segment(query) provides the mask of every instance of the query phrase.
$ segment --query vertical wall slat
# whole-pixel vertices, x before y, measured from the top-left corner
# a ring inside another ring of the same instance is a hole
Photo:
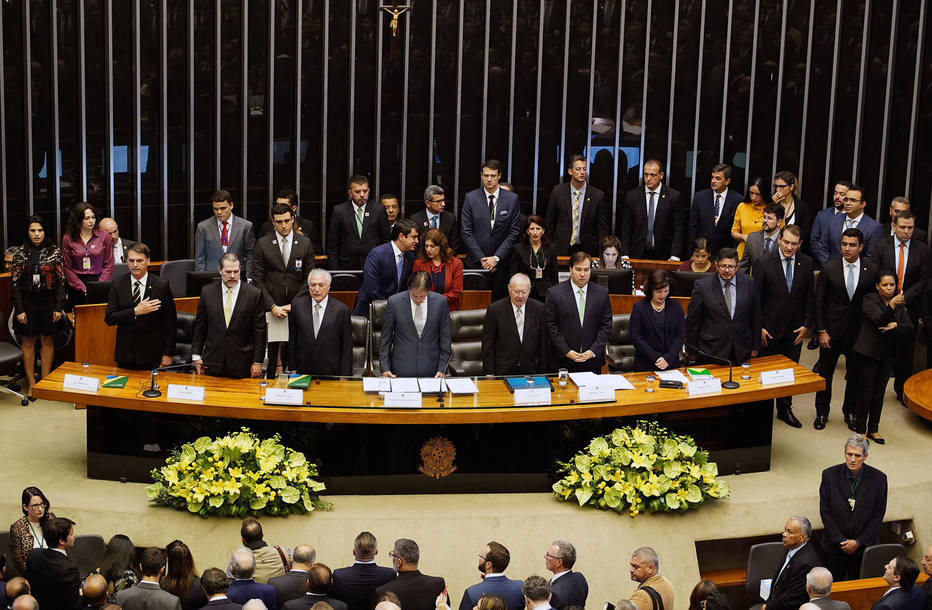
[[[434,162],[434,133],[435,121],[434,117],[435,113],[436,53],[436,40],[437,2],[432,0],[431,5],[432,14],[431,19],[431,36],[430,63],[429,88],[429,112],[428,116],[427,177],[426,184],[435,184],[433,176]]]
[[[643,167],[646,160],[646,153],[645,148],[647,125],[646,117],[649,71],[650,39],[651,35],[652,15],[652,0],[648,0],[647,5],[646,22],[644,26],[645,33],[644,52],[642,98],[641,121],[641,129],[639,149],[639,174],[643,174]]]
[[[890,113],[891,107],[893,79],[895,67],[895,58],[899,9],[899,0],[893,0],[893,5],[891,13],[891,19],[888,56],[886,73],[887,77],[885,92],[884,111],[881,140],[878,188],[877,193],[875,218],[881,218],[881,205],[886,177],[888,141],[889,137]]]
[[[618,55],[617,60],[618,70],[616,86],[616,101],[615,124],[614,128],[615,134],[613,153],[613,187],[612,220],[611,230],[614,231],[617,222],[618,190],[618,176],[619,172],[618,155],[622,126],[622,105],[624,53],[626,14],[626,0],[622,0],[620,10],[621,16],[619,30]],[[627,166],[623,171],[627,174]]]
[[[409,79],[410,57],[410,43],[413,32],[409,12],[404,13],[406,17],[405,26],[404,72],[403,79],[402,108],[402,131],[400,177],[400,213],[402,217],[406,216],[405,212],[406,194],[408,123]],[[411,0],[412,11],[415,0]]]
[[[294,116],[295,134],[293,147],[294,153],[294,190],[298,197],[299,203],[301,191],[300,186],[301,179],[302,105],[303,29],[303,0],[295,0],[295,13],[296,17],[294,25],[295,29],[295,70],[294,74],[295,92],[295,112]]]
[[[187,183],[188,227],[191,228],[195,227],[194,214],[194,200],[195,196],[194,183],[194,171],[195,167],[194,156],[194,150],[195,136],[194,132],[195,110],[194,104],[195,98],[194,88],[195,74],[194,39],[194,23],[195,19],[194,0],[187,0],[187,48],[188,68],[187,91],[187,149],[186,153]],[[188,252],[194,255],[194,230],[188,230]]]
[[[463,50],[463,29],[465,0],[460,0],[459,5],[459,11],[457,41],[456,115],[454,153],[454,186],[453,195],[455,207],[454,213],[459,213],[459,196],[458,198],[460,175],[459,169],[460,161],[460,140],[461,132],[462,92]]]
[[[747,129],[746,133],[745,160],[745,177],[744,181],[746,185],[749,180],[753,116],[754,112],[755,87],[756,83],[758,28],[760,13],[760,0],[755,0],[754,24],[753,33],[751,64],[751,75],[750,80]]]
[[[5,91],[0,89],[0,206],[2,210],[4,226],[8,226],[8,207],[7,174],[6,167],[7,163],[6,134],[5,126],[6,122]],[[3,8],[0,4],[0,50],[5,49],[4,42],[4,29]],[[0,83],[5,83],[5,77],[4,54],[0,51]],[[8,246],[8,230],[0,231],[0,241],[4,251]]]
[[[221,6],[222,0],[214,0],[213,24],[214,28],[213,71],[214,97],[213,101],[214,151],[214,182],[213,189],[218,190],[222,188],[221,167],[221,158],[222,110],[221,106],[222,96],[221,67],[221,57],[223,41],[221,30]],[[245,207],[246,197],[243,192],[242,200]],[[242,214],[246,216],[244,207]]]
[[[321,55],[322,67],[322,82],[321,91],[322,101],[321,124],[321,186],[320,199],[321,203],[320,220],[323,247],[326,248],[327,242],[326,220],[327,216],[328,146],[328,126],[329,106],[328,102],[329,86],[329,0],[323,0],[323,31]]]
[[[540,0],[539,17],[537,72],[537,80],[535,126],[534,165],[532,192],[532,215],[537,213],[538,186],[539,174],[540,125],[541,97],[543,56],[545,0]]]
[[[267,118],[268,131],[267,136],[267,175],[265,201],[260,204],[260,209],[267,213],[268,207],[274,195],[274,157],[273,153],[274,145],[275,87],[276,34],[275,30],[276,22],[275,16],[276,0],[268,0],[268,46],[267,50],[268,56],[267,62],[268,78],[267,93],[265,103],[265,110]],[[244,196],[243,205],[244,218],[247,213],[247,202]]]
[[[831,164],[833,148],[836,104],[836,97],[833,93],[829,100],[829,115],[827,128],[825,170],[824,182],[822,196],[822,207],[826,208],[829,188],[833,184],[831,173]],[[832,72],[830,91],[834,93],[837,89],[839,57],[840,52],[842,20],[843,0],[837,0],[836,11],[836,18],[834,34],[834,42]]]
[[[132,131],[133,163],[133,185],[134,209],[137,241],[142,241],[141,184],[141,129],[140,44],[141,29],[140,24],[140,0],[133,0],[132,13],[133,78],[132,115],[133,124]]]
[[[558,168],[563,166],[563,161],[567,158],[566,141],[566,123],[568,96],[569,49],[572,0],[566,0],[564,35],[563,79],[562,88],[562,107],[561,134],[559,154],[561,158],[558,161]],[[559,178],[559,182],[563,182],[565,175],[562,171],[558,171]],[[552,167],[547,169],[552,172]],[[539,187],[535,184],[535,190]]]
[[[771,175],[775,175],[777,170],[778,155],[779,149],[780,124],[782,101],[782,95],[784,68],[786,36],[786,32],[788,9],[788,0],[783,0],[779,57],[777,85],[776,86],[777,90],[774,119],[774,128],[772,166]]]
[[[50,50],[51,100],[50,100],[52,131],[51,151],[46,153],[46,176],[52,180],[52,186],[51,193],[54,200],[55,228],[56,235],[61,235],[61,184],[59,160],[60,140],[59,78],[58,71],[58,0],[50,0]]]
[[[23,122],[25,126],[25,147],[26,187],[25,192],[27,207],[29,215],[34,214],[34,179],[33,154],[32,86],[31,55],[31,31],[30,2],[27,0],[22,2],[23,28],[23,64],[24,86],[23,92],[24,100],[24,110]]]
[[[355,91],[356,69],[356,34],[357,8],[355,0],[350,0],[350,14],[349,33],[350,39],[348,60],[349,66],[349,86],[348,90],[349,98],[347,133],[348,154],[347,165],[347,177],[354,173],[354,142],[355,132],[354,128],[355,120]]]
[[[674,18],[671,59],[671,72],[670,76],[668,118],[667,133],[667,142],[665,158],[666,166],[666,174],[670,173],[672,149],[672,138],[675,94],[676,88],[676,77],[677,57],[680,4],[679,0],[674,0]]]
[[[927,8],[927,0],[922,0],[920,7],[919,25],[917,35],[916,53],[911,110],[909,139],[907,157],[905,187],[905,194],[907,198],[910,196],[913,173],[914,154],[916,145],[920,89],[923,66],[922,58],[924,53],[926,12]],[[930,215],[928,219],[932,220],[932,206],[930,206]]]
[[[867,60],[869,43],[871,0],[865,0],[864,7],[864,15],[862,32],[860,70],[859,76],[857,114],[856,116],[852,174],[853,183],[858,183],[861,145],[863,130],[863,121],[864,101],[867,73]]]
[[[241,178],[240,195],[243,207],[241,214],[245,217],[248,198],[248,147],[248,122],[250,110],[250,104],[248,86],[249,65],[248,60],[249,38],[249,27],[248,12],[249,0],[241,0],[241,30],[240,34],[241,42],[241,64],[240,87],[241,133],[240,156]]]
[[[381,165],[381,149],[380,145],[381,139],[382,112],[381,95],[383,79],[382,74],[383,67],[382,34],[384,23],[384,12],[379,9],[377,18],[376,33],[376,65],[375,108],[374,157],[374,163],[373,182],[370,197],[378,199],[380,191]]]
[[[512,5],[512,15],[511,28],[512,32],[511,41],[509,100],[508,141],[508,153],[507,168],[509,180],[513,180],[514,129],[515,90],[516,78],[516,58],[517,36],[518,0],[513,0]]]
[[[168,235],[169,231],[168,200],[168,110],[168,40],[167,29],[168,17],[166,0],[159,1],[160,71],[159,79],[160,87],[160,129],[159,140],[160,156],[159,183],[161,190],[159,199],[161,207],[161,230],[160,239],[162,256],[163,260],[168,258]]]
[[[489,52],[491,19],[490,10],[490,0],[485,0],[485,21],[484,44],[483,77],[482,110],[482,119],[480,155],[484,161],[486,157],[488,106]]]
[[[804,170],[804,164],[806,149],[806,138],[808,122],[808,108],[810,88],[812,56],[815,10],[815,0],[810,0],[809,25],[807,44],[807,51],[805,69],[806,73],[805,78],[802,115],[802,121],[800,133],[800,157],[797,172],[797,177],[799,184],[804,184],[803,176]]]
[[[728,94],[729,88],[732,33],[734,0],[729,0],[725,50],[724,63],[723,93],[722,100],[729,100]],[[721,130],[720,135],[719,154],[718,156],[721,162],[726,163],[725,156],[725,144],[728,104],[723,102],[722,107]],[[695,169],[693,169],[693,175],[695,175]]]
[[[81,200],[86,201],[88,188],[87,165],[86,89],[86,60],[85,37],[85,17],[84,0],[77,0],[77,50],[77,67],[78,94],[77,98],[79,127],[78,166],[80,172],[79,183],[79,191]]]
[[[699,154],[698,148],[699,130],[701,114],[701,106],[700,102],[701,98],[703,78],[702,78],[704,58],[704,36],[700,36],[698,53],[697,82],[697,88],[695,104],[695,111],[693,142],[693,149],[691,172],[691,181],[690,192],[696,193],[696,177],[697,161]],[[703,0],[701,5],[700,28],[700,33],[705,27],[706,1]]]
[[[597,31],[598,9],[598,0],[593,0],[593,14],[591,27],[592,37],[591,35],[590,56],[589,85],[589,99],[586,128],[584,132],[585,138],[583,154],[585,155],[587,171],[588,173],[592,127],[594,107],[594,85],[596,70],[596,36],[593,34]],[[567,165],[564,161],[563,168]],[[561,166],[561,174],[563,170]]]

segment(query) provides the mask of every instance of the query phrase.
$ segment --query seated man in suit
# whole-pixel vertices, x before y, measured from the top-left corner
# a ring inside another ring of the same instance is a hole
[[[545,566],[553,575],[550,580],[550,586],[551,592],[550,605],[558,610],[568,606],[575,606],[584,607],[588,596],[588,584],[583,574],[572,570],[576,561],[576,549],[571,543],[557,539],[550,546],[545,555]]]
[[[269,583],[275,589],[276,599],[280,606],[288,601],[302,597],[306,591],[306,583],[308,579],[308,571],[315,561],[316,557],[316,550],[309,545],[301,544],[296,546],[292,552],[291,560],[292,562],[290,570],[286,573],[269,579]]]
[[[531,575],[525,579],[522,588],[525,606],[529,610],[548,610],[553,607],[550,604],[552,595],[549,581],[542,577],[537,575]]]
[[[327,244],[328,268],[333,269],[347,269],[358,270],[362,269],[367,255],[373,248],[390,240],[390,229],[385,209],[380,203],[369,200],[370,189],[368,179],[364,176],[356,174],[350,177],[347,187],[348,200],[334,207],[328,220]]]
[[[712,362],[716,359],[726,359],[732,363],[743,362],[758,355],[761,344],[761,309],[759,292],[755,289],[753,279],[743,274],[737,274],[737,251],[733,248],[722,248],[719,252],[716,275],[703,278],[694,283],[687,314],[687,355],[691,360],[697,356]],[[702,356],[703,352],[714,357]]]
[[[787,550],[786,556],[771,581],[770,593],[761,610],[796,610],[809,599],[806,589],[806,577],[812,568],[821,565],[818,555],[813,545],[808,544],[811,534],[811,523],[805,516],[793,516],[786,522],[782,537],[782,544]]]
[[[117,278],[111,285],[105,317],[106,325],[117,326],[114,359],[120,368],[147,369],[170,366],[175,352],[177,320],[175,303],[169,283],[157,275],[148,273],[150,258],[149,248],[143,243],[133,243],[128,250],[127,259],[130,274]]]
[[[482,582],[466,588],[459,606],[459,610],[471,610],[478,605],[480,598],[484,595],[494,595],[500,597],[505,603],[506,610],[522,610],[524,603],[522,588],[522,581],[508,579],[504,573],[510,562],[510,554],[507,548],[500,543],[493,541],[488,543],[481,554],[478,568],[483,577]]]
[[[295,372],[302,374],[348,376],[352,374],[352,328],[350,311],[340,300],[328,298],[332,279],[329,272],[321,268],[315,268],[308,276],[307,282],[309,293],[297,297],[292,305],[292,311],[289,317],[289,352],[288,361]]]
[[[382,328],[379,351],[382,375],[388,377],[442,377],[449,365],[451,354],[451,339],[450,318],[447,301],[442,295],[431,291],[431,279],[428,273],[419,271],[412,274],[408,280],[408,290],[389,297]]]
[[[882,228],[876,221],[864,212],[867,202],[863,197],[862,187],[853,184],[845,194],[845,215],[836,215],[831,218],[828,229],[821,235],[822,243],[820,250],[829,252],[829,260],[841,257],[841,237],[844,231],[851,228],[856,228],[862,232],[863,251],[861,256],[871,258],[874,246],[884,237]]]
[[[243,605],[248,601],[255,598],[261,599],[265,603],[267,608],[276,607],[275,589],[269,584],[259,583],[254,580],[254,574],[256,563],[256,559],[252,550],[244,547],[237,550],[232,555],[228,569],[234,580],[229,586],[227,592],[227,597],[232,601]]]
[[[674,596],[672,584],[667,578],[659,574],[659,559],[654,549],[650,547],[642,547],[634,551],[631,557],[629,571],[632,580],[639,583],[638,588],[630,597],[631,602],[640,610],[651,610],[654,606],[654,597],[659,596],[665,609],[674,607]]]
[[[285,204],[289,206],[294,216],[294,228],[295,232],[309,238],[313,246],[313,252],[316,254],[323,254],[323,250],[321,246],[321,237],[313,220],[299,216],[299,198],[296,192],[291,189],[283,189],[276,194],[273,204]],[[257,236],[257,238],[270,234],[275,230],[272,220],[268,220],[263,222]]]
[[[391,230],[391,241],[380,245],[371,250],[366,258],[363,277],[353,314],[369,318],[369,306],[372,301],[386,299],[404,289],[414,261],[414,251],[418,243],[418,232],[413,220],[401,219],[396,222]]]
[[[201,584],[209,600],[206,608],[210,610],[239,610],[243,605],[229,600],[227,593],[230,582],[224,571],[218,568],[209,568],[203,572],[200,578]]]
[[[731,181],[732,167],[722,163],[713,166],[710,179],[710,188],[699,191],[695,194],[689,213],[689,226],[688,239],[690,244],[698,237],[706,237],[713,253],[725,247],[732,248],[737,245],[731,234],[735,213],[742,199],[742,195],[738,192],[727,188]]]
[[[872,610],[923,610],[926,606],[926,597],[922,587],[915,586],[915,582],[919,574],[919,569],[915,562],[902,553],[884,566],[883,580],[890,586],[880,599],[872,605]]]
[[[42,536],[48,548],[33,548],[27,556],[24,575],[30,586],[31,592],[42,608],[51,608],[65,610],[75,610],[83,605],[80,594],[80,575],[78,569],[67,555],[66,550],[74,546],[74,521],[64,518],[52,518],[42,523]]]
[[[546,218],[546,233],[551,236],[557,256],[564,256],[580,250],[597,253],[603,238],[610,233],[610,221],[611,213],[609,202],[605,200],[603,191],[587,183],[587,159],[581,155],[571,155],[567,172],[571,181],[555,185],[549,197]]]
[[[777,252],[777,242],[785,211],[782,205],[771,203],[765,207],[762,217],[762,230],[749,234],[739,264],[740,271],[748,275],[752,275],[755,263],[763,256]]]
[[[370,610],[372,606],[373,594],[375,589],[395,578],[395,572],[393,568],[379,566],[374,562],[379,550],[376,537],[367,531],[363,531],[354,539],[353,552],[355,560],[352,566],[337,569],[333,571],[330,596],[345,602],[349,610]]]
[[[835,184],[833,192],[833,207],[826,208],[818,212],[815,217],[810,234],[812,256],[817,269],[821,268],[821,265],[829,260],[831,254],[827,242],[822,243],[822,235],[828,230],[832,218],[837,215],[845,215],[845,197],[852,183],[845,180],[840,180]]]
[[[415,223],[420,234],[431,228],[438,228],[445,234],[454,253],[459,253],[463,250],[460,235],[459,222],[454,213],[445,210],[445,193],[442,187],[435,185],[430,185],[425,189],[424,196],[425,209],[414,213],[410,217]]]
[[[547,370],[548,337],[547,314],[544,304],[529,298],[531,283],[527,275],[519,272],[511,277],[508,286],[509,297],[497,300],[488,307],[483,327],[482,348],[483,372],[487,375],[526,375],[540,373]]]
[[[447,588],[442,577],[429,576],[421,573],[418,568],[420,555],[417,543],[409,539],[397,539],[392,554],[393,566],[397,574],[395,579],[375,589],[373,597],[373,603],[377,601],[384,593],[390,591],[396,594],[401,602],[401,607],[405,610],[434,610],[436,597]]]
[[[565,368],[572,372],[585,371],[600,373],[605,361],[605,347],[612,327],[612,312],[607,288],[589,281],[591,273],[591,258],[587,253],[579,251],[570,257],[570,279],[548,289],[545,303],[553,366],[557,368]]]
[[[181,610],[180,598],[160,588],[159,582],[165,568],[166,556],[165,552],[162,548],[151,547],[144,550],[139,566],[141,577],[140,581],[133,587],[119,591],[116,595],[116,603],[125,610],[148,610],[152,609],[167,610]]]
[[[245,279],[251,277],[252,261],[255,239],[252,222],[232,214],[233,204],[231,194],[225,190],[218,190],[211,196],[211,205],[215,216],[202,221],[197,225],[195,239],[195,272],[211,271],[219,266],[221,257],[228,253],[235,254],[243,263],[243,274]]]
[[[127,249],[137,242],[120,237],[118,225],[114,219],[109,217],[105,217],[99,221],[98,227],[102,230],[107,232],[110,236],[113,249],[113,258],[114,264],[127,263]]]
[[[306,591],[304,595],[286,602],[278,607],[287,610],[302,610],[309,609],[320,603],[328,604],[333,610],[347,610],[347,604],[328,595],[332,581],[332,573],[329,567],[321,563],[313,563],[307,572]]]
[[[833,600],[830,596],[833,580],[831,572],[825,567],[818,566],[812,568],[806,577],[806,591],[809,598],[809,602],[822,610],[851,610],[848,602]]]
[[[895,235],[893,227],[896,215],[902,212],[910,211],[910,202],[908,198],[904,196],[898,196],[893,198],[889,207],[889,211],[890,221],[882,224],[883,236],[891,236]],[[914,232],[914,237],[923,243],[927,243],[927,232],[919,227],[917,223]]]
[[[619,235],[621,239],[621,253],[624,257],[660,260],[680,260],[685,256],[687,231],[688,211],[680,198],[680,193],[661,182],[664,177],[661,161],[650,158],[643,166],[643,187],[629,191],[625,197],[621,210]]]
[[[261,376],[266,344],[265,308],[260,289],[241,281],[242,262],[234,253],[223,254],[220,264],[221,281],[208,284],[202,290],[194,325],[194,336],[192,342],[192,358],[196,373],[237,378],[256,377]]]

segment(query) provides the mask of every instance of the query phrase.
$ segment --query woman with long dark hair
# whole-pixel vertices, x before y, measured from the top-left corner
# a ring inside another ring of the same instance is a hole
[[[112,279],[114,265],[111,241],[108,233],[97,228],[96,214],[92,206],[86,202],[79,202],[72,210],[62,242],[62,254],[65,274],[68,284],[68,294],[71,306],[86,303],[87,282]]]
[[[167,566],[165,574],[160,581],[160,586],[163,590],[173,594],[181,600],[182,610],[194,610],[206,606],[208,602],[206,595],[201,586],[200,578],[196,574],[196,570],[192,554],[186,544],[179,540],[174,540],[166,546]]]
[[[546,234],[546,226],[544,218],[536,215],[530,215],[527,220],[521,240],[515,244],[512,253],[512,262],[510,274],[523,273],[531,279],[531,297],[541,302],[545,300],[547,290],[558,282],[557,254]]]
[[[449,245],[446,235],[439,229],[431,228],[421,234],[420,238],[421,242],[418,257],[413,264],[412,273],[419,271],[425,271],[431,276],[432,284],[432,291],[442,294],[447,300],[450,311],[460,310],[460,298],[463,288],[463,264],[455,255]]]
[[[764,178],[756,176],[748,185],[744,199],[737,207],[731,231],[732,237],[739,242],[737,246],[739,261],[742,254],[749,234],[761,230],[764,209],[771,201],[769,188]]]
[[[135,546],[127,536],[120,534],[112,536],[106,547],[105,553],[100,566],[94,571],[106,579],[108,584],[107,595],[109,602],[114,603],[118,592],[136,585],[140,581],[134,567],[137,565]]]
[[[10,539],[9,544],[13,562],[20,574],[24,573],[26,558],[30,550],[34,548],[48,548],[48,545],[44,539],[42,525],[56,516],[50,510],[50,502],[39,488],[30,485],[22,491],[22,511],[24,516],[12,524],[9,531]]]
[[[644,298],[634,304],[630,318],[630,329],[631,341],[635,348],[634,371],[666,370],[680,367],[680,352],[686,336],[686,326],[684,312],[679,303],[668,299],[671,281],[668,272],[661,270],[653,270],[644,284]]]

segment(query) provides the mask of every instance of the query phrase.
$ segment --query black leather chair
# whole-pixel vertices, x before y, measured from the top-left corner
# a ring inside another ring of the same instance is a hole
[[[192,346],[194,331],[195,314],[177,311],[176,342],[176,347],[172,365],[178,365],[191,362]]]
[[[885,565],[895,558],[906,553],[903,545],[895,543],[889,543],[887,544],[877,544],[865,548],[859,570],[859,579],[878,577],[883,575]]]
[[[13,578],[21,575],[18,571],[16,566],[12,559],[12,556],[9,543],[10,541],[9,530],[5,530],[0,532],[0,551],[5,555],[6,559],[5,580],[8,581]]]
[[[473,269],[464,271],[463,280],[463,290],[490,290],[491,286],[489,276],[489,272],[486,270],[480,270]]]
[[[68,556],[78,569],[82,578],[84,578],[100,566],[105,553],[106,545],[102,536],[95,534],[75,535],[74,546],[66,550]]]
[[[612,327],[606,350],[607,367],[609,372],[628,372],[633,371],[635,350],[631,342],[630,331],[630,314],[613,314]]]
[[[352,376],[363,376],[366,372],[368,357],[368,334],[369,322],[364,316],[351,316],[352,336]]]
[[[331,277],[331,283],[330,290],[335,291],[358,291],[361,287],[363,275],[361,271],[350,272],[346,271],[334,272]]]
[[[173,296],[179,298],[188,296],[187,291],[187,273],[195,270],[195,261],[192,259],[181,259],[177,260],[167,261],[163,263],[159,272],[160,277],[168,282]]]
[[[371,375],[380,376],[382,372],[379,359],[379,352],[381,333],[387,302],[386,298],[370,302],[369,314],[369,370]]]
[[[759,594],[760,588],[760,581],[764,579],[771,579],[784,560],[786,553],[786,549],[781,542],[767,542],[753,545],[750,549],[748,556],[745,589],[746,595],[749,602],[755,602],[755,606],[759,608],[765,600],[761,599]]]
[[[8,380],[0,384],[0,392],[4,392],[15,396],[20,399],[22,406],[27,406],[29,403],[25,395],[20,391],[23,389],[18,382],[24,379],[24,375],[22,367],[22,351],[18,344],[4,341],[0,343],[0,370],[5,375],[9,376]],[[12,330],[12,313],[8,320],[8,328],[12,337],[16,340],[15,335]],[[0,319],[2,319],[2,312],[0,312]]]
[[[475,309],[473,310],[463,310],[451,312],[451,360],[448,373],[459,376],[477,376],[483,374],[481,352],[483,325],[487,309]]]

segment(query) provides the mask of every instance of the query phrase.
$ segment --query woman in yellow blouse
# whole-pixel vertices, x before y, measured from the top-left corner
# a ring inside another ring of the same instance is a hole
[[[771,201],[766,181],[760,177],[752,179],[747,189],[744,202],[737,207],[731,232],[733,238],[739,242],[737,247],[739,260],[742,255],[748,234],[761,230],[763,210]]]

